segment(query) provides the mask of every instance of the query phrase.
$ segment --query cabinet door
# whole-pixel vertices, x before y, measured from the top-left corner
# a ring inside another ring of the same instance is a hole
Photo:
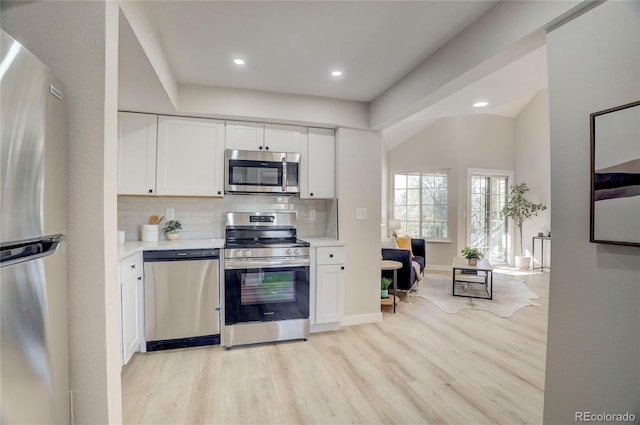
[[[339,322],[343,319],[344,313],[344,278],[345,274],[343,265],[333,264],[329,265],[317,265],[316,296],[316,324]]]
[[[156,155],[157,115],[123,112],[118,112],[118,194],[131,195],[144,195],[155,194],[156,188]]]
[[[301,152],[301,145],[302,139],[306,137],[307,132],[306,128],[297,126],[270,124],[265,124],[264,146],[265,150],[276,152],[299,153]]]
[[[191,196],[223,196],[223,187],[225,132],[224,122],[206,119],[172,117],[160,116],[158,122],[157,195]]]
[[[139,351],[140,339],[140,330],[139,313],[138,308],[140,301],[140,290],[142,275],[137,275],[124,282],[121,286],[121,303],[122,325],[122,347],[123,365],[127,364],[134,352]]]
[[[305,149],[303,149],[303,166],[306,165],[306,171],[302,170],[305,178],[302,179],[301,198],[309,198],[330,199],[335,198],[335,144],[334,131],[330,129],[308,128],[308,138]]]
[[[226,149],[245,150],[249,150],[254,151],[263,149],[264,141],[264,124],[260,123],[240,122],[227,121],[225,125],[226,127]]]

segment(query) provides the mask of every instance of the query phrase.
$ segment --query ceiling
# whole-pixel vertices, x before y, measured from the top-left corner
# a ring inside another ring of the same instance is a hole
[[[155,29],[174,76],[178,83],[249,89],[273,92],[319,96],[366,102],[373,101],[410,71],[494,6],[499,1],[396,1],[144,1],[144,10]],[[481,112],[510,116],[515,116],[537,91],[546,86],[546,53],[539,50],[383,131],[387,147],[393,147],[440,118],[475,113],[469,105],[471,100],[482,98],[492,103]],[[244,66],[236,66],[232,60],[239,57],[247,61]],[[336,69],[344,71],[341,77],[331,77],[330,72]]]

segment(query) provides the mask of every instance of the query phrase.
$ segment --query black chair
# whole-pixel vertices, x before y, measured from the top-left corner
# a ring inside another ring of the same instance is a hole
[[[426,261],[426,243],[424,239],[411,239],[412,252],[415,258],[411,258],[411,252],[405,249],[382,248],[382,259],[397,261],[402,263],[402,268],[397,270],[397,286],[398,290],[402,290],[409,291],[418,279],[411,261],[416,261],[420,266],[420,273],[424,272]],[[393,271],[383,271],[381,276],[393,279]]]

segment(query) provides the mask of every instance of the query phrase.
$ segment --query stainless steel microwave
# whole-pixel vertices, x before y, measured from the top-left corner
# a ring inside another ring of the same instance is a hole
[[[225,192],[230,193],[278,193],[295,194],[300,192],[299,183],[299,174],[300,154],[271,152],[265,151],[247,151],[226,149],[225,154]]]

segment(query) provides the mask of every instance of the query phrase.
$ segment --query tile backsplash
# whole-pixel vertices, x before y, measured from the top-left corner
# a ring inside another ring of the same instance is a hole
[[[330,237],[337,238],[337,200],[308,200],[293,196],[257,195],[228,195],[223,198],[150,197],[144,196],[118,196],[118,230],[125,230],[125,240],[140,240],[140,229],[142,224],[148,224],[151,215],[165,216],[167,208],[174,208],[175,218],[182,223],[181,239],[193,239],[224,238],[226,212],[239,211],[265,211],[288,210],[297,211],[297,231],[299,237]],[[310,220],[310,210],[315,210],[316,220]],[[160,225],[161,229],[167,220],[166,218]],[[161,233],[160,238],[165,239]]]

